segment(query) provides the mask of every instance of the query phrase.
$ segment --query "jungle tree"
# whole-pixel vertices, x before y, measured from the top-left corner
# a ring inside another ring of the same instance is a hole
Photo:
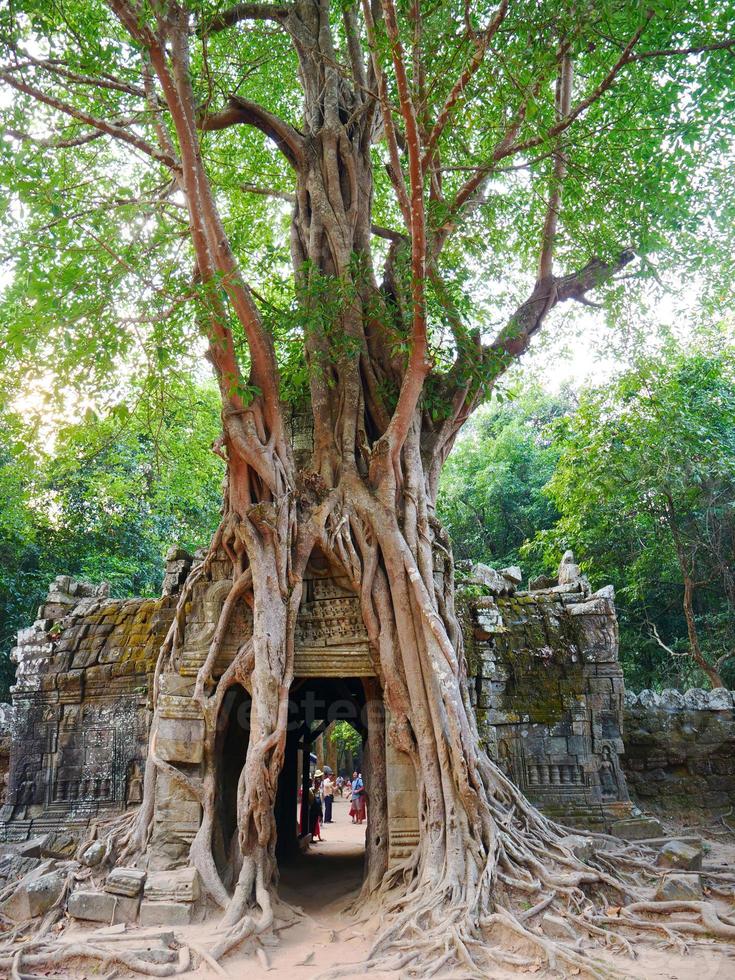
[[[576,906],[582,892],[620,891],[622,865],[607,854],[583,863],[559,842],[563,832],[534,809],[482,751],[468,698],[450,560],[435,580],[434,557],[451,549],[433,510],[439,473],[463,423],[557,307],[620,292],[624,278],[646,271],[667,246],[683,258],[708,257],[696,233],[707,216],[709,241],[727,232],[726,205],[712,203],[727,173],[734,14],[729,4],[665,2],[423,2],[298,0],[281,3],[17,0],[2,14],[5,139],[5,165],[22,169],[9,217],[21,223],[8,302],[9,348],[20,359],[53,350],[67,379],[102,388],[117,357],[139,342],[149,368],[173,370],[196,321],[218,380],[222,403],[221,453],[228,473],[221,524],[211,546],[230,555],[234,578],[217,637],[238,600],[253,605],[253,636],[217,685],[212,676],[215,648],[197,678],[196,695],[206,716],[216,710],[227,683],[245,679],[254,697],[248,753],[239,786],[238,823],[242,868],[234,894],[227,894],[211,856],[214,779],[189,782],[205,813],[190,856],[231,931],[217,946],[217,954],[272,923],[276,784],[283,755],[296,619],[307,561],[316,547],[353,583],[380,671],[394,742],[415,764],[420,796],[420,843],[413,857],[380,887],[396,886],[391,922],[374,952],[398,951],[393,962],[437,969],[454,961],[522,962],[498,943],[481,944],[482,931],[519,936],[570,969],[596,970],[586,956],[529,930],[520,907],[531,896],[535,908]],[[308,466],[296,469],[287,416],[296,405],[313,418],[313,451]],[[289,203],[293,302],[285,302],[276,236]],[[157,763],[151,758],[132,846],[146,846]],[[179,642],[175,626],[161,653],[162,670]],[[711,933],[733,930],[708,912]],[[369,839],[373,869],[384,853]],[[629,879],[624,894],[645,894]]]

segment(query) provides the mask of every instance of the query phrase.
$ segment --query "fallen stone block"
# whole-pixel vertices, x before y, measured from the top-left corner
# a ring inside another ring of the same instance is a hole
[[[145,883],[145,898],[151,901],[164,902],[194,902],[200,897],[200,882],[198,873],[194,867],[187,867],[172,871],[161,871],[149,875]]]
[[[77,890],[70,896],[67,906],[68,913],[75,918],[108,924],[129,923],[134,923],[137,918],[139,903],[138,899],[119,896],[105,892],[86,890]]]
[[[1,910],[3,915],[15,922],[22,922],[45,914],[60,897],[63,891],[65,878],[60,872],[51,871],[46,873],[35,876],[31,874],[21,881],[11,896],[3,903]]]
[[[192,922],[192,903],[182,902],[154,901],[144,899],[140,907],[140,926],[170,925],[185,925]]]
[[[656,865],[687,870],[700,870],[702,866],[702,848],[676,840],[672,840],[663,846],[657,858]]]
[[[470,579],[483,585],[493,593],[504,594],[513,588],[512,584],[503,577],[499,572],[483,563],[478,563],[471,567],[470,575]]]
[[[61,898],[65,884],[65,876],[57,871],[52,871],[41,876],[28,884],[26,889],[32,918],[43,915]]]
[[[79,844],[78,838],[73,834],[66,831],[50,832],[45,838],[40,849],[42,857],[48,857],[58,859],[69,859],[74,857]]]
[[[659,885],[654,898],[658,901],[701,901],[703,896],[700,876],[695,875],[668,874]]]
[[[106,849],[106,843],[100,840],[92,842],[84,851],[80,856],[81,863],[89,867],[95,867],[101,862],[105,855]]]
[[[146,877],[146,872],[135,868],[120,867],[112,870],[105,881],[104,890],[109,893],[127,897],[140,897]]]
[[[0,862],[0,885],[5,886],[15,881],[19,881],[32,871],[36,870],[40,867],[42,862],[39,858],[29,857],[20,857],[12,854],[4,856]],[[50,866],[50,862],[44,862],[44,866],[47,870]]]
[[[655,818],[642,816],[616,821],[611,825],[611,833],[615,836],[628,840],[643,840],[663,835],[663,829],[660,821]]]
[[[514,586],[518,586],[522,583],[523,577],[521,568],[518,566],[510,566],[505,568],[500,569],[500,575]]]
[[[33,838],[14,847],[14,852],[16,856],[21,857],[41,858],[41,847],[45,842],[47,834],[44,836]]]
[[[70,895],[67,905],[68,913],[75,918],[98,922],[111,923],[115,910],[115,896],[95,891],[76,890]]]

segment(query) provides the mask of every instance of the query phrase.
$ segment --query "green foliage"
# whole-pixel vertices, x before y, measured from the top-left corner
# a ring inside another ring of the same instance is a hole
[[[697,631],[705,658],[711,663],[735,647],[735,375],[732,343],[722,342],[699,349],[671,345],[654,357],[643,359],[607,386],[585,393],[575,414],[559,419],[553,427],[554,448],[560,457],[547,491],[562,516],[553,529],[539,534],[534,553],[544,552],[549,566],[555,565],[563,548],[572,547],[595,585],[615,584],[621,621],[621,653],[629,682],[633,687],[701,683],[704,677],[686,655],[673,658],[655,641],[654,626],[667,646],[684,655],[690,647],[682,607],[684,574],[695,583],[694,606]],[[735,678],[735,662],[722,671],[731,684]]]
[[[550,421],[571,408],[568,396],[552,397],[532,387],[516,399],[493,403],[475,415],[449,458],[441,477],[437,510],[452,539],[456,559],[488,562],[497,567],[520,563],[522,545],[542,530],[551,528],[559,513],[542,491],[552,474],[560,451],[551,444],[544,428]],[[524,571],[532,575],[540,571],[534,558],[524,562]]]
[[[155,404],[148,394],[131,414],[127,409],[99,417],[90,412],[82,423],[60,427],[48,453],[31,449],[34,435],[15,413],[5,412],[0,445],[0,700],[13,673],[7,658],[17,630],[31,622],[53,576],[69,574],[95,582],[109,581],[112,595],[160,595],[164,553],[173,543],[192,550],[207,543],[218,521],[222,464],[208,449],[219,431],[218,396],[213,386],[201,387],[179,384],[168,391],[163,404]]]
[[[556,269],[570,274],[594,256],[609,258],[632,246],[641,258],[639,274],[650,281],[669,272],[700,284],[708,303],[721,308],[732,299],[734,91],[729,50],[639,59],[637,55],[716,42],[735,34],[735,9],[729,0],[665,0],[656,4],[607,0],[581,5],[570,0],[521,0],[511,5],[491,54],[463,89],[439,142],[443,184],[427,203],[429,226],[455,228],[439,262],[445,291],[429,288],[430,346],[441,378],[459,350],[464,356],[459,375],[477,385],[476,333],[491,341],[533,286],[556,145],[548,134],[555,121],[554,78],[560,36],[569,44],[575,67],[575,100],[591,100],[563,137],[568,171],[560,208]],[[79,392],[99,405],[119,401],[121,364],[138,375],[165,377],[199,359],[200,292],[192,286],[192,254],[185,210],[166,170],[145,155],[24,93],[6,88],[0,104],[0,259],[4,283],[0,309],[0,368],[32,378],[53,375],[52,392]],[[142,95],[142,58],[104,0],[15,0],[0,9],[0,66],[49,97],[105,122],[126,120],[124,128],[156,146],[156,120]],[[307,375],[288,245],[290,207],[280,196],[293,192],[293,171],[267,138],[250,126],[201,133],[202,152],[234,254],[275,337],[285,397],[302,397]],[[191,35],[191,72],[195,106],[217,112],[235,92],[300,127],[304,104],[295,54],[289,37],[272,23],[258,21],[207,36],[207,25],[230,0],[188,0],[200,29]],[[430,129],[476,47],[462,27],[467,16],[475,31],[488,22],[496,3],[419,3],[426,84],[420,107],[422,125]],[[482,192],[482,205],[459,217],[451,211],[457,194],[474,167],[489,167],[514,118],[520,122],[514,139],[528,149],[498,162]],[[374,221],[401,232],[403,223],[385,168],[385,144],[372,147]],[[349,64],[340,3],[329,5],[339,65]],[[635,57],[594,100],[629,39],[641,30]],[[601,290],[613,311],[636,286],[629,280]],[[329,337],[332,357],[354,356],[348,337]],[[241,328],[233,315],[229,322],[247,375],[247,354]],[[441,417],[440,385],[427,398],[433,418]],[[406,5],[398,5],[401,29],[411,37]],[[397,105],[393,74],[388,71],[389,100]],[[375,243],[375,276],[386,245]],[[141,18],[153,22],[153,6],[142,4]],[[389,62],[387,41],[381,29],[378,46]],[[252,185],[277,195],[251,193]]]
[[[340,754],[346,752],[350,752],[355,757],[362,747],[362,738],[356,729],[348,721],[337,721],[333,725],[329,734],[330,741],[336,745]]]

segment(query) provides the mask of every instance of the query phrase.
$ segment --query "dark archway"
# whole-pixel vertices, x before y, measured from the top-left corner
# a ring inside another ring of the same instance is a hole
[[[229,689],[224,697],[218,722],[217,747],[217,822],[214,853],[219,872],[225,881],[233,877],[234,861],[232,844],[237,827],[237,790],[239,778],[244,765],[249,741],[251,696],[241,685],[236,684]]]

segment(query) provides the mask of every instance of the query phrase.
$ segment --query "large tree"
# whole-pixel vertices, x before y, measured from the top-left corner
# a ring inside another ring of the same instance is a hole
[[[165,0],[17,0],[2,13],[4,116],[6,164],[20,168],[20,182],[7,213],[19,224],[14,279],[8,294],[11,352],[42,358],[54,349],[68,378],[103,389],[116,358],[139,341],[149,367],[166,368],[185,356],[190,322],[196,320],[220,385],[227,480],[222,524],[212,544],[232,557],[234,583],[224,616],[240,598],[253,604],[253,635],[227,677],[247,677],[253,696],[250,738],[237,811],[242,868],[233,896],[227,895],[211,855],[213,779],[190,785],[205,807],[191,857],[234,932],[217,949],[269,926],[275,868],[273,803],[284,750],[296,620],[308,558],[316,548],[353,583],[380,671],[395,746],[414,762],[420,798],[420,844],[409,862],[383,884],[397,884],[389,927],[374,950],[431,970],[452,962],[519,962],[519,956],[480,942],[482,930],[517,934],[571,969],[596,970],[581,953],[529,930],[523,906],[576,908],[582,885],[598,893],[621,888],[610,854],[583,863],[560,843],[562,832],[533,808],[481,750],[465,682],[461,631],[454,611],[451,560],[435,575],[435,555],[449,556],[449,544],[434,512],[439,472],[463,423],[557,306],[616,289],[673,242],[684,258],[698,255],[698,224],[708,217],[708,234],[727,233],[726,205],[713,206],[732,146],[727,111],[735,25],[731,5],[699,2],[424,2],[297,0],[281,3],[169,2]],[[291,412],[313,418],[313,452],[302,470],[296,467],[288,430]],[[213,650],[196,682],[205,716],[223,696],[211,673]],[[278,246],[285,204],[290,204],[291,303]],[[138,830],[144,846],[156,763],[151,760]],[[731,928],[712,918],[708,928],[723,935]],[[644,895],[629,879],[626,894]],[[161,653],[170,657],[177,631]]]

